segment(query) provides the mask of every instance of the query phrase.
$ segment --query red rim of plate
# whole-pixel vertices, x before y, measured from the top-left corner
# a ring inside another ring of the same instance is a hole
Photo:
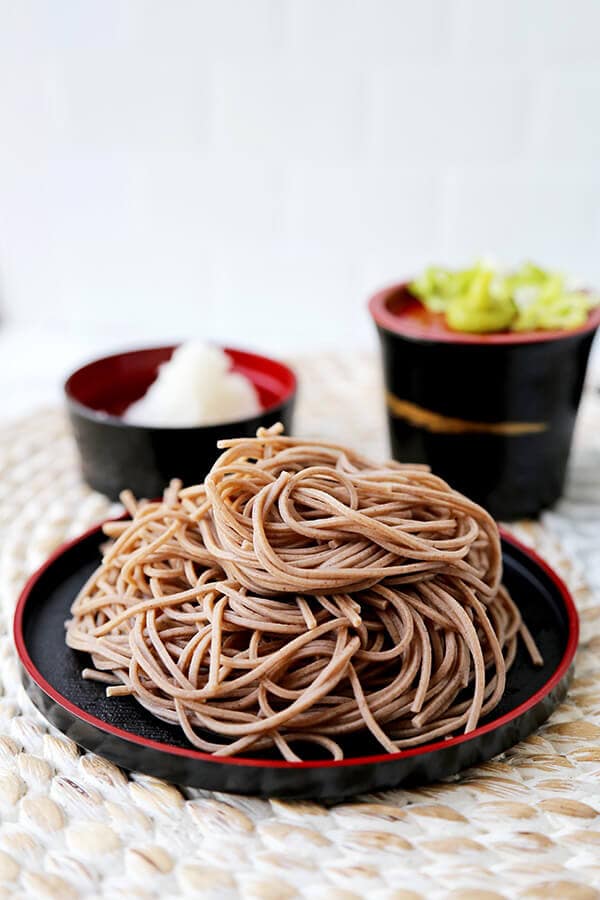
[[[127,421],[121,416],[106,413],[93,408],[79,399],[73,385],[77,378],[87,370],[107,362],[136,354],[174,351],[180,344],[143,347],[118,352],[95,358],[80,366],[67,377],[64,383],[64,392],[68,402],[87,418],[132,429],[145,427]],[[262,408],[258,415],[261,416],[279,408],[293,397],[297,390],[297,377],[291,368],[279,360],[238,348],[220,347],[236,363],[244,364],[255,369],[277,374],[284,386],[282,393],[275,401]],[[196,430],[204,426],[178,426],[176,430]]]
[[[139,736],[99,719],[72,703],[56,690],[41,674],[31,659],[25,644],[23,632],[23,621],[24,611],[31,592],[37,581],[60,556],[101,529],[101,523],[89,529],[83,534],[59,547],[49,558],[28,580],[20,595],[15,611],[13,627],[14,641],[20,661],[31,678],[46,695],[72,715],[102,731],[124,740],[155,750],[212,763],[251,767],[299,770],[378,764],[411,757],[449,748],[481,736],[513,721],[537,705],[565,676],[572,662],[578,645],[579,631],[579,618],[570,592],[560,577],[539,555],[501,528],[500,533],[502,538],[525,554],[542,569],[554,584],[561,596],[567,612],[569,631],[568,641],[560,663],[548,681],[528,699],[506,714],[468,733],[390,754],[382,754],[333,760],[293,762],[235,757],[217,757],[192,748],[183,748]]]
[[[567,338],[594,330],[600,326],[600,305],[592,309],[586,322],[577,328],[566,330],[515,332],[502,332],[483,334],[475,334],[440,330],[433,333],[401,313],[393,313],[389,308],[389,301],[395,298],[399,292],[408,291],[408,282],[403,282],[383,289],[371,297],[368,303],[369,310],[377,325],[392,333],[410,338],[434,342],[485,345],[505,345],[537,343]]]

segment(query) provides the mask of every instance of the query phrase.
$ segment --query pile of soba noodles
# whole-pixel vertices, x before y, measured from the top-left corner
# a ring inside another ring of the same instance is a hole
[[[74,602],[66,636],[68,646],[90,654],[94,666],[82,674],[106,683],[109,696],[130,695],[159,719],[179,724],[194,747],[221,756],[276,749],[285,760],[296,761],[308,749],[340,759],[347,735],[368,731],[385,751],[392,752],[461,731],[470,732],[500,701],[520,635],[536,665],[542,661],[513,601],[501,583],[502,566],[498,527],[487,513],[423,467],[389,462],[379,465],[341,446],[286,437],[279,426],[259,431],[256,438],[221,441],[222,453],[203,484],[184,488],[173,482],[161,502],[137,502],[123,495],[132,520],[106,524],[109,543],[102,562]]]

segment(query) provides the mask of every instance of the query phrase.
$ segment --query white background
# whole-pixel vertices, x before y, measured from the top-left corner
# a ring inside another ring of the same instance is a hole
[[[4,334],[0,338],[0,368],[24,382],[41,360],[51,381],[79,357],[101,349],[197,335],[276,353],[319,348],[374,345],[374,332],[365,310],[366,297],[378,286],[411,274],[428,261],[462,263],[488,252],[507,264],[529,256],[600,285],[600,0],[121,0],[0,0],[0,277]]]

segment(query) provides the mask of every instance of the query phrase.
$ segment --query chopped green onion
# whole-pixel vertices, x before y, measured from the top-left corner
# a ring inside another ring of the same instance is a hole
[[[557,330],[577,328],[585,323],[591,309],[600,302],[600,298],[568,287],[564,276],[528,262],[513,271],[505,272],[479,262],[469,269],[453,270],[438,266],[430,266],[408,286],[412,292],[432,313],[444,313],[449,327],[457,331],[483,333],[511,330],[523,331],[540,329]]]

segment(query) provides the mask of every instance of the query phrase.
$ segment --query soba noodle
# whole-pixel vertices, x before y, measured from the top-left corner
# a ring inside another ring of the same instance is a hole
[[[133,520],[106,524],[105,532],[112,540],[101,564],[75,600],[67,627],[67,645],[91,655],[95,667],[82,673],[107,684],[108,695],[130,695],[159,719],[180,725],[191,744],[204,751],[223,756],[276,748],[286,760],[297,761],[302,744],[314,744],[338,760],[346,735],[368,731],[384,750],[393,752],[463,730],[469,732],[500,702],[521,635],[535,665],[542,662],[536,647],[501,580],[502,568],[498,529],[489,514],[423,467],[390,462],[380,466],[341,446],[285,437],[279,427],[259,431],[256,438],[220,442],[224,451],[202,485],[184,488],[174,481],[161,502],[136,502],[130,494],[123,498]]]

